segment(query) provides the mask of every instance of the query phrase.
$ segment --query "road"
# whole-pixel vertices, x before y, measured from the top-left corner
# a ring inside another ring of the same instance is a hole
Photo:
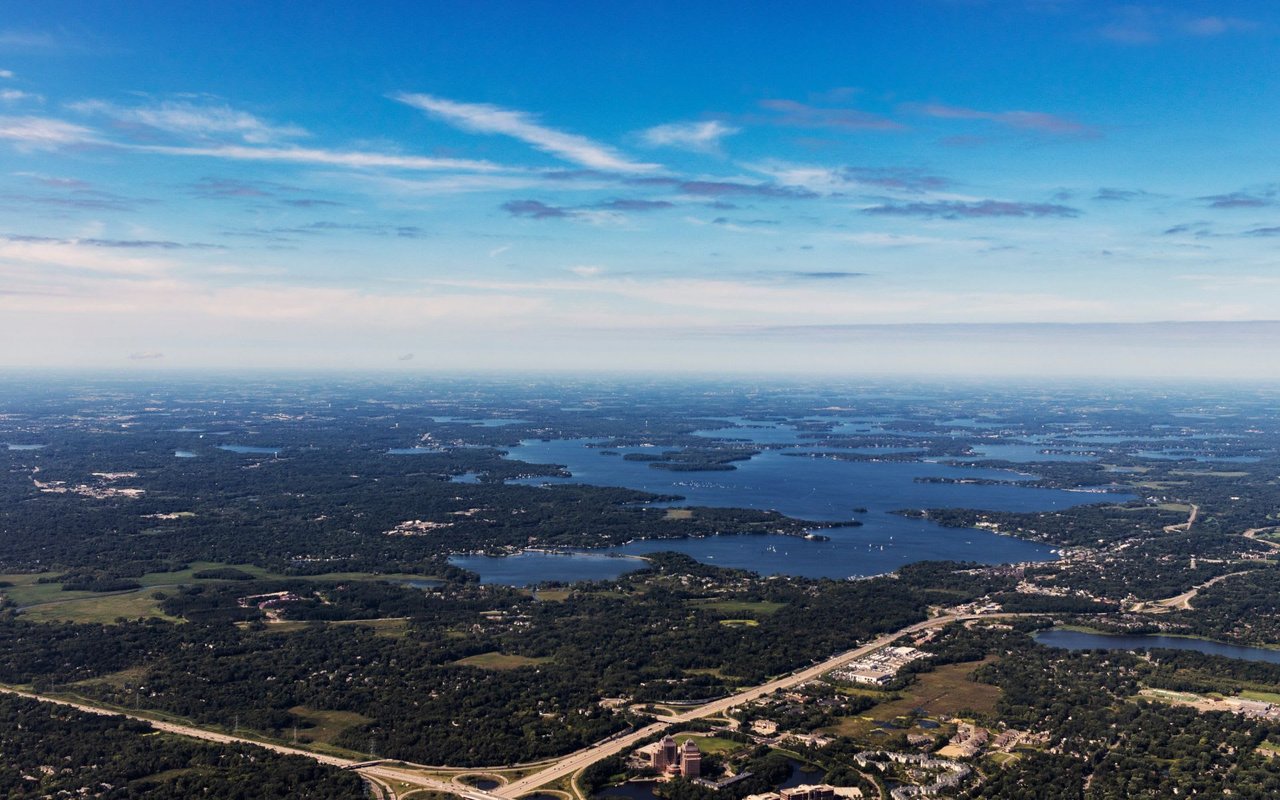
[[[1186,522],[1164,526],[1163,530],[1168,533],[1181,532],[1186,532],[1190,531],[1198,516],[1199,508],[1197,504],[1191,504],[1188,518]]]
[[[428,777],[417,771],[433,768],[399,761],[371,764],[297,748],[207,730],[193,726],[155,720],[139,715],[0,686],[0,692],[74,708],[87,713],[122,716],[143,722],[160,731],[216,743],[253,745],[282,754],[303,756],[324,764],[355,771],[374,783],[382,785],[395,782],[462,797],[466,800],[511,800],[634,746],[643,739],[669,729],[672,725],[721,714],[729,709],[781,689],[786,689],[811,680],[847,662],[886,646],[899,637],[961,621],[1022,616],[1013,612],[980,615],[944,615],[916,623],[813,665],[760,685],[686,711],[667,721],[656,722],[623,736],[613,737],[551,762],[547,768],[491,791],[480,790]]]
[[[721,714],[729,709],[781,689],[786,689],[811,680],[847,662],[874,652],[902,636],[968,619],[1005,617],[1014,614],[989,614],[985,615],[945,615],[920,622],[894,632],[885,634],[866,644],[831,657],[822,662],[741,692],[706,704],[677,715],[668,722],[657,722],[624,737],[605,741],[565,757],[546,769],[494,790],[496,794],[511,800],[536,788],[564,777],[633,746],[644,738],[661,732],[676,724]]]
[[[192,726],[160,721],[122,711],[109,710],[82,703],[37,694],[0,686],[0,692],[73,708],[88,713],[109,716],[123,716],[146,723],[156,730],[200,740],[224,744],[243,744],[264,748],[280,754],[302,756],[323,764],[356,771],[363,776],[376,782],[398,781],[422,788],[461,796],[469,800],[503,800],[499,796],[477,789],[463,789],[455,784],[430,778],[417,773],[382,764],[356,768],[361,762],[302,749],[215,732]]]
[[[1192,588],[1186,592],[1176,596],[1157,601],[1155,605],[1171,609],[1188,610],[1192,608],[1190,601],[1203,589],[1214,585],[1228,578],[1246,574],[1252,570],[1245,570],[1218,576]]]

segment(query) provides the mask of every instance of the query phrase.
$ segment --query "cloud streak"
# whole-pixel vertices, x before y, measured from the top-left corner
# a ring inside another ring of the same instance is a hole
[[[1017,110],[993,112],[935,103],[907,106],[916,113],[938,119],[987,121],[1010,129],[1057,136],[1095,137],[1101,135],[1097,129],[1083,124],[1069,117],[1043,112]]]
[[[1081,210],[1058,204],[987,200],[974,201],[953,201],[919,202],[900,204],[885,204],[862,209],[865,214],[888,216],[911,216],[947,219],[963,219],[1008,217],[1019,218],[1040,218],[1051,217],[1072,218],[1080,215]]]
[[[612,148],[580,135],[557,130],[541,124],[534,115],[523,111],[507,109],[488,104],[464,103],[421,93],[402,93],[393,95],[393,99],[420,110],[453,126],[469,132],[506,135],[521,141],[543,152],[588,168],[626,173],[645,172],[657,169],[658,165],[633,161]]]
[[[718,153],[722,139],[740,132],[738,128],[719,121],[669,123],[649,128],[641,133],[641,137],[645,144],[654,147],[670,147],[704,153]]]

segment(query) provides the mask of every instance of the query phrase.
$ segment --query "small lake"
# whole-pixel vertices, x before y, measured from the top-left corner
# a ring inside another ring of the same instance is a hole
[[[431,447],[419,447],[395,448],[387,450],[388,454],[395,455],[422,455],[442,452],[439,449]]]
[[[174,450],[174,456],[178,458],[195,458],[198,456],[195,452],[187,450]]]
[[[518,424],[528,424],[529,420],[513,418],[470,418],[451,416],[432,416],[432,422],[439,423],[459,424],[477,427],[499,427]]]
[[[219,445],[216,449],[242,454],[278,455],[282,448],[275,448],[254,446],[236,445]]]
[[[522,552],[510,556],[456,555],[449,558],[449,564],[478,573],[482,583],[522,587],[552,581],[569,583],[579,581],[612,580],[627,572],[643,568],[645,564],[643,560],[606,555],[602,552],[573,551],[564,553]]]
[[[1051,629],[1035,633],[1033,637],[1038,644],[1072,650],[1100,649],[1115,650],[1136,650],[1159,649],[1192,650],[1205,654],[1245,660],[1280,664],[1280,650],[1234,645],[1203,639],[1156,635],[1118,635],[1094,633],[1060,629]]]
[[[481,482],[481,474],[474,472],[467,472],[462,474],[451,476],[450,481],[454,483],[473,484],[477,484]]]

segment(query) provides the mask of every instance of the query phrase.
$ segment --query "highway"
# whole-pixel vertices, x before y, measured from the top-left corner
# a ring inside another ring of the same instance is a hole
[[[675,724],[718,715],[730,709],[781,689],[786,689],[811,680],[847,662],[866,655],[886,646],[899,637],[969,619],[996,618],[1015,615],[998,613],[983,615],[946,615],[929,619],[881,636],[872,641],[853,649],[831,657],[819,663],[738,693],[697,707],[678,715],[669,722],[656,722],[622,738],[607,740],[567,756],[541,771],[496,789],[494,793],[511,800],[633,746],[643,738],[663,731]]]
[[[91,705],[0,686],[0,692],[70,707],[92,714],[125,716],[148,724],[157,730],[211,742],[257,746],[282,754],[303,756],[325,764],[355,771],[374,783],[398,782],[429,790],[460,796],[466,800],[511,800],[634,746],[642,740],[669,729],[672,725],[722,714],[729,709],[771,693],[807,682],[847,662],[874,652],[900,637],[960,621],[1021,616],[1011,613],[944,615],[916,623],[829,658],[821,662],[730,696],[691,709],[665,721],[658,721],[625,735],[612,737],[552,762],[544,769],[489,792],[425,776],[416,770],[439,769],[399,761],[368,763],[175,723],[154,720],[137,714],[100,708]]]

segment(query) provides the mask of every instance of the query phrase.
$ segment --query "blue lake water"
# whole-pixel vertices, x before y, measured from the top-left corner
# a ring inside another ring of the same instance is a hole
[[[280,448],[238,445],[219,445],[216,449],[242,454],[279,455]]]
[[[979,459],[1002,460],[1017,463],[1046,462],[1084,462],[1097,461],[1095,457],[1082,454],[1057,452],[1051,453],[1043,453],[1044,445],[1019,443],[1001,443],[976,445],[972,448]]]
[[[1280,650],[1235,645],[1202,639],[1152,635],[1111,635],[1059,629],[1051,629],[1035,633],[1034,640],[1043,645],[1073,650],[1093,649],[1124,650],[1166,649],[1191,650],[1203,653],[1250,661],[1280,663]]]
[[[387,450],[388,454],[395,455],[420,455],[434,453],[440,453],[439,449],[431,447],[410,447],[406,448],[394,448]]]
[[[585,438],[547,441],[529,440],[512,449],[508,457],[531,463],[564,465],[573,475],[569,478],[537,477],[516,481],[528,485],[571,483],[625,487],[661,494],[681,495],[684,499],[675,505],[770,509],[801,519],[832,522],[853,520],[852,508],[863,507],[875,513],[874,524],[895,526],[911,521],[882,513],[901,509],[955,507],[1022,512],[1058,509],[1083,504],[1133,499],[1128,495],[1112,495],[1018,486],[918,482],[917,478],[1027,480],[1032,477],[1004,470],[966,467],[931,461],[843,461],[830,458],[789,455],[783,451],[764,451],[747,461],[735,462],[735,471],[679,472],[652,468],[646,463],[603,454]],[[613,448],[621,452],[661,453],[663,448]],[[874,520],[862,518],[869,527]]]
[[[174,456],[178,458],[196,458],[197,456],[196,452],[185,450],[174,450]]]
[[[899,509],[953,507],[1016,511],[1049,510],[1090,503],[1127,501],[1130,495],[1108,495],[1021,486],[917,482],[917,478],[984,479],[1025,482],[1033,477],[1004,470],[964,467],[931,461],[842,461],[807,451],[764,451],[730,471],[678,472],[651,468],[646,462],[627,461],[619,453],[660,453],[660,448],[618,447],[611,456],[588,440],[525,441],[508,456],[530,463],[565,465],[573,477],[520,479],[526,485],[573,483],[625,487],[666,495],[681,495],[684,500],[658,505],[736,507],[776,510],[791,517],[822,522],[863,522],[860,527],[840,526],[820,530],[827,542],[773,534],[635,541],[619,547],[587,553],[561,554],[525,553],[504,557],[465,555],[452,557],[451,564],[479,573],[483,582],[524,585],[547,581],[610,579],[643,565],[611,556],[638,556],[660,551],[680,552],[704,563],[771,574],[835,578],[860,577],[887,573],[916,561],[944,559],[992,564],[1050,560],[1054,551],[1043,545],[975,529],[946,529],[927,521],[889,513]]]
[[[46,447],[46,444],[13,444],[11,443],[6,445],[9,451],[32,451],[42,449]]]
[[[470,418],[451,416],[432,416],[432,421],[438,423],[463,424],[478,427],[498,427],[516,424],[527,424],[528,420],[512,418]]]
[[[480,473],[472,472],[467,472],[462,474],[451,476],[450,481],[454,483],[473,484],[477,484],[481,482],[481,477]]]

